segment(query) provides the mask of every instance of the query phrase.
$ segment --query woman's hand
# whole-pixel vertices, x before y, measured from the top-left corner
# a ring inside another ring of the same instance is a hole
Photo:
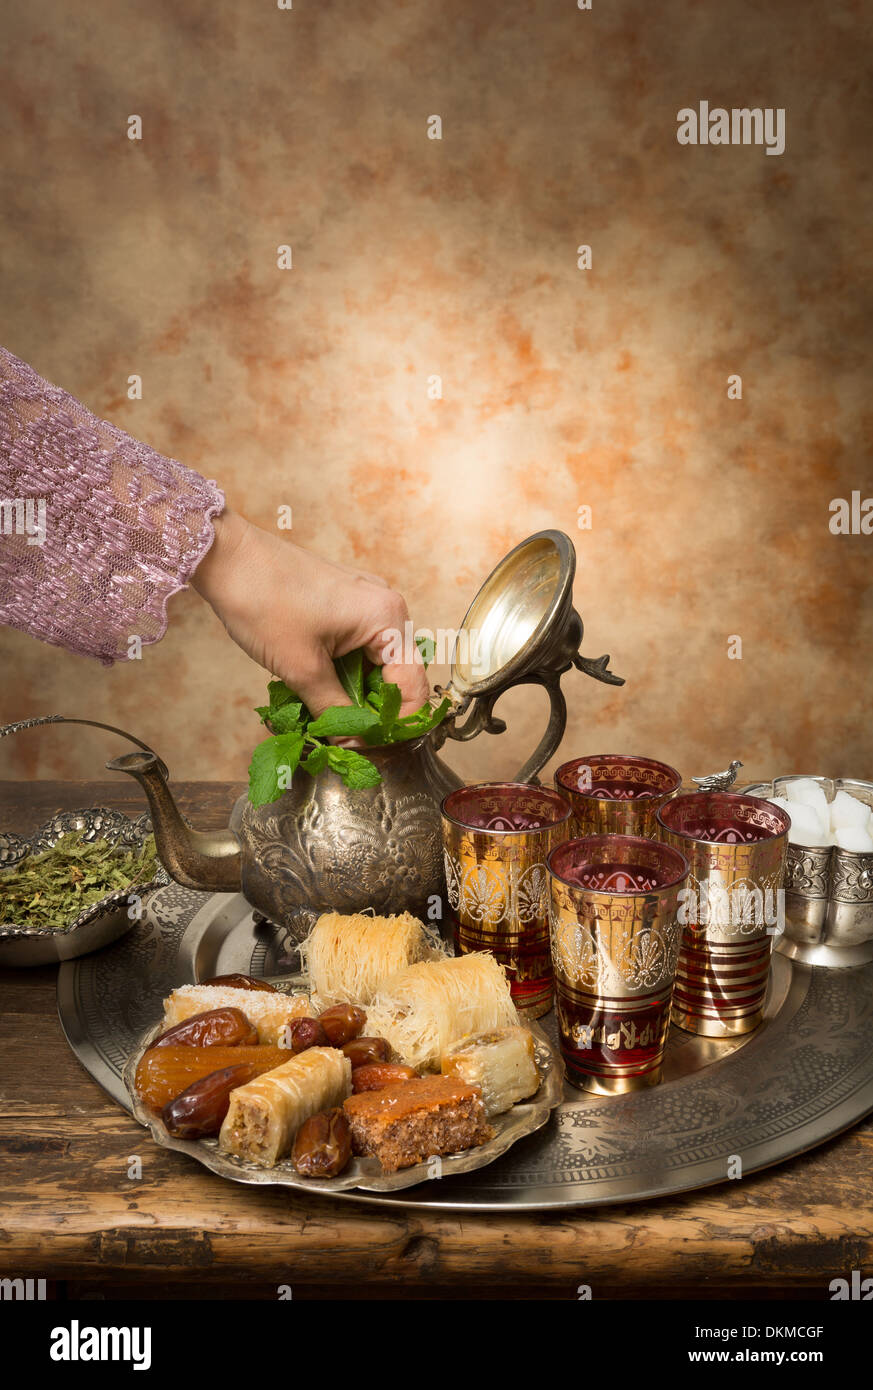
[[[298,693],[315,717],[328,707],[350,703],[336,676],[332,660],[360,647],[374,664],[384,666],[384,679],[399,685],[403,699],[401,716],[419,709],[430,693],[425,670],[414,642],[402,646],[404,661],[383,663],[383,650],[392,637],[395,651],[404,634],[409,615],[404,599],[379,577],[329,562],[246,521],[228,508],[214,521],[215,540],[190,581],[216,612],[232,639],[252,658]]]

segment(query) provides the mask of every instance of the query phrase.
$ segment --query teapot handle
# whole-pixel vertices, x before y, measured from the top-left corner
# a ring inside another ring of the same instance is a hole
[[[444,736],[459,741],[467,741],[482,732],[497,734],[505,731],[507,723],[493,714],[493,708],[497,700],[511,688],[522,685],[533,684],[541,685],[548,691],[550,700],[549,720],[544,734],[535,750],[518,771],[512,781],[538,783],[537,775],[559,746],[565,731],[567,712],[566,702],[560,686],[560,672],[546,671],[527,674],[489,693],[473,697],[471,712],[463,725],[446,722]]]
[[[49,715],[20,721],[0,727],[0,738],[28,729],[44,725],[62,723],[74,723],[103,729],[118,734],[134,744],[144,751],[151,754],[157,758],[157,762],[165,778],[169,777],[166,767],[149,746],[126,731],[97,721],[54,715]]]

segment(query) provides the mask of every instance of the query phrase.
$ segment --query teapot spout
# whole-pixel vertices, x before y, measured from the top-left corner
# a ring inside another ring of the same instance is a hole
[[[153,753],[136,752],[119,756],[106,763],[107,770],[124,772],[134,777],[144,789],[149,803],[158,854],[171,877],[183,886],[202,891],[225,892],[242,891],[242,856],[238,836],[230,829],[202,832],[191,829],[183,820],[167,784],[160,761]]]

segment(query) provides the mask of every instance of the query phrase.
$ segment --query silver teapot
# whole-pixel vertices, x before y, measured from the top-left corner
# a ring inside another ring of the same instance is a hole
[[[532,781],[561,743],[566,723],[566,705],[560,686],[561,675],[573,666],[603,682],[624,684],[609,668],[609,656],[589,660],[578,653],[584,627],[571,602],[576,553],[568,536],[550,529],[531,536],[504,557],[477,593],[455,638],[449,684],[436,695],[451,702],[443,724],[418,740],[365,749],[383,777],[377,787],[349,790],[337,774],[326,769],[315,778],[298,768],[287,790],[274,802],[257,808],[242,798],[225,830],[200,832],[182,819],[169,788],[167,769],[155,753],[135,738],[140,750],[114,758],[105,766],[137,778],[148,798],[160,859],[176,882],[203,891],[242,892],[255,909],[297,938],[306,933],[314,912],[371,908],[381,915],[408,910],[425,918],[443,891],[440,803],[445,795],[463,783],[437,754],[447,738],[466,741],[483,732],[501,733],[507,725],[492,712],[497,699],[513,686],[538,683],[550,693],[550,715],[543,738],[512,780]],[[53,716],[0,730],[0,735],[37,723],[82,721]]]

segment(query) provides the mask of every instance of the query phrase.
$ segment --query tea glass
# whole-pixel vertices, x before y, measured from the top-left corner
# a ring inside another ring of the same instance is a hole
[[[523,783],[486,783],[456,789],[442,800],[442,816],[445,878],[456,953],[490,949],[506,970],[516,1008],[529,1019],[539,1018],[553,1006],[553,981],[549,939],[549,900],[547,858],[552,848],[572,833],[572,810],[565,799],[550,789]]]
[[[675,797],[661,807],[656,817],[662,841],[686,855],[692,867],[679,913],[683,934],[672,1011],[673,1022],[686,1031],[709,1037],[721,1038],[746,1034],[762,1022],[773,938],[781,930],[784,913],[783,883],[790,819],[783,810],[760,798],[729,792],[698,792]]]
[[[666,844],[641,837],[603,835],[569,840],[553,850],[549,858],[552,950],[560,1040],[568,1079],[576,1086],[601,1094],[620,1093],[655,1085],[660,1081],[682,931],[676,920],[678,897],[690,871],[686,856]]]
[[[678,771],[669,765],[649,758],[616,754],[579,757],[563,764],[555,774],[555,787],[572,803],[579,836],[612,834],[658,838],[655,816],[662,805],[679,792],[682,778]]]

